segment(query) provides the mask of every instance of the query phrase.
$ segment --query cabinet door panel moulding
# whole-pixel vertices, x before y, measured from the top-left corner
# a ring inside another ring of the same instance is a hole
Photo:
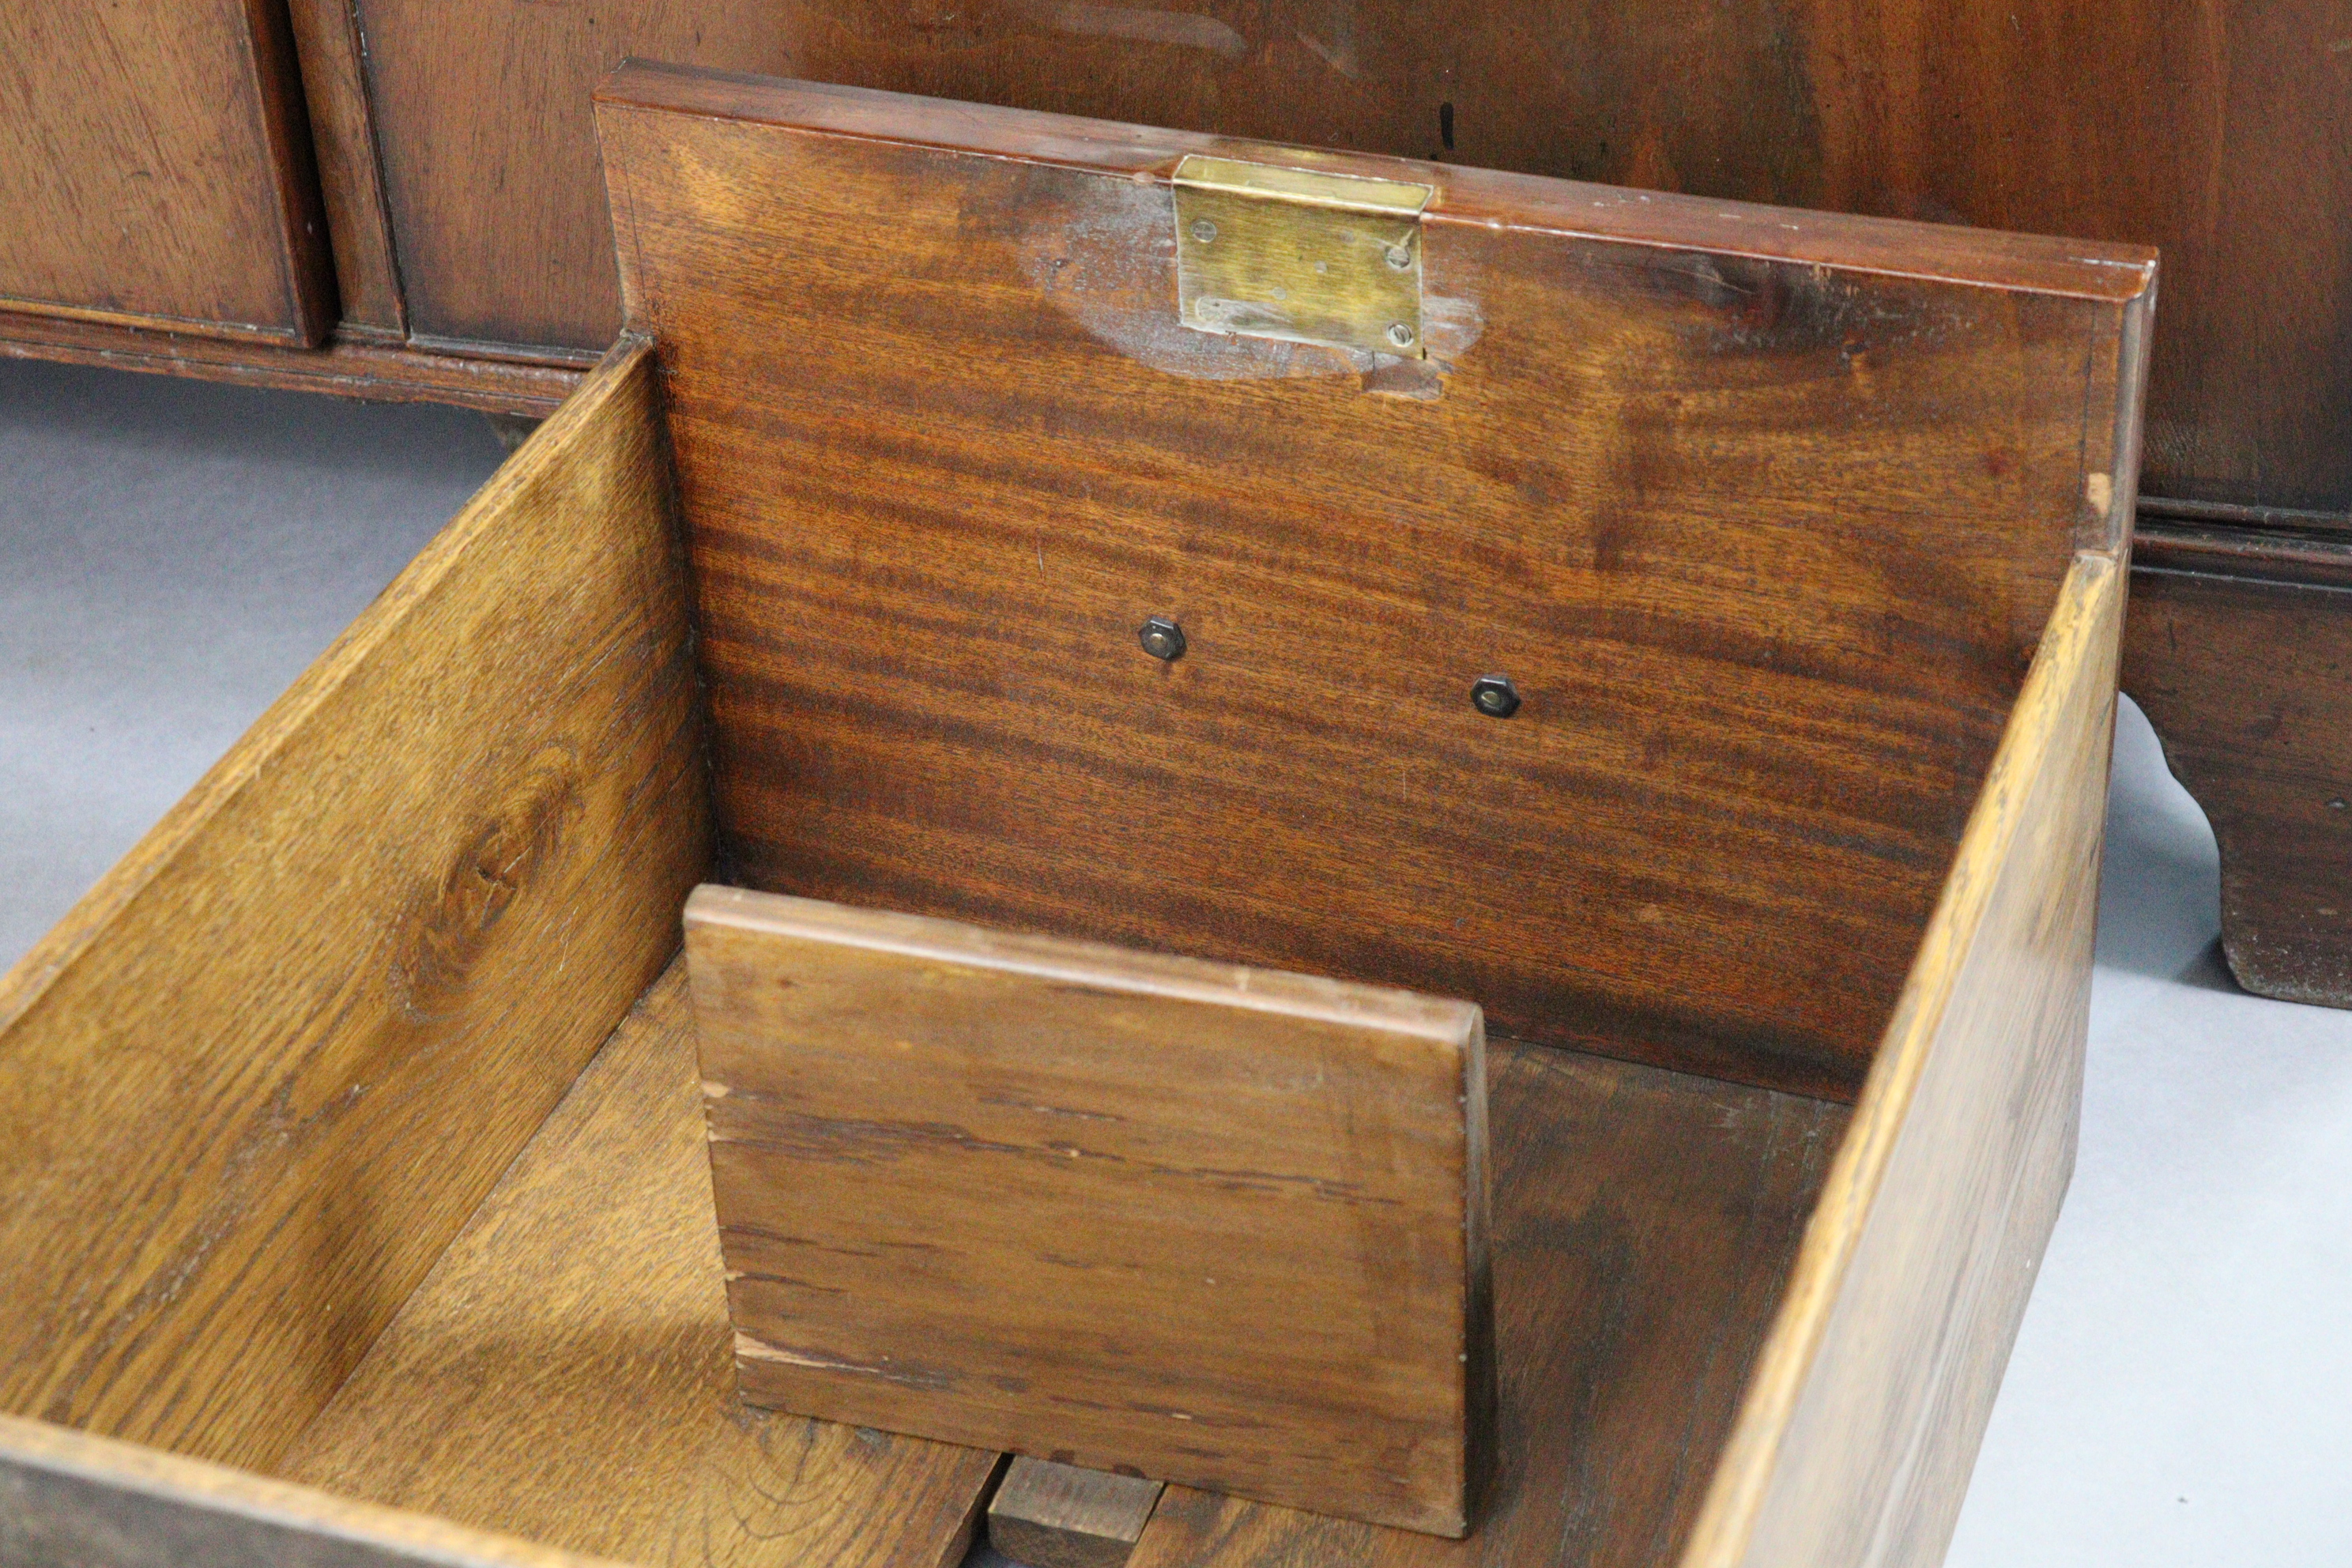
[[[396,339],[404,335],[406,325],[385,203],[375,128],[365,81],[364,51],[353,0],[289,0],[341,301],[342,330],[360,336]]]

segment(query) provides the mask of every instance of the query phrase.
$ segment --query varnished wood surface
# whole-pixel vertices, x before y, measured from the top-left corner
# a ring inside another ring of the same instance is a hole
[[[2095,244],[1943,226],[1774,210],[1745,203],[1664,197],[1568,180],[1520,178],[1507,171],[1349,155],[1297,145],[1273,145],[1049,113],[995,113],[975,105],[914,100],[904,95],[634,60],[615,71],[596,91],[601,104],[710,115],[733,121],[1116,174],[1164,174],[1186,153],[1206,153],[1436,184],[1428,216],[1441,223],[1509,226],[1572,236],[1685,247],[1726,257],[1825,264],[1844,271],[1951,281],[2124,304],[2143,299],[2155,279],[2155,254],[2146,246]],[[2094,374],[2112,379],[2116,369],[2103,365]]]
[[[2156,725],[2172,771],[2205,811],[2220,848],[2222,952],[2238,984],[2254,994],[2302,1003],[2352,1008],[2352,903],[2343,894],[2352,823],[2352,708],[2343,694],[2352,669],[2352,519],[2336,512],[2182,506],[2152,519],[2144,508],[2134,534],[2132,605],[2126,636],[2123,684]]]
[[[738,1400],[682,962],[656,982],[476,1212],[335,1398],[283,1458],[280,1473],[332,1492],[652,1568],[955,1568],[998,1458],[995,1454],[742,1408]]]
[[[406,267],[432,331],[451,338],[601,345],[618,323],[605,215],[584,104],[598,77],[625,57],[769,72],[934,97],[1746,201],[2160,246],[2168,268],[2149,413],[2147,489],[2169,497],[2352,510],[2352,151],[2336,131],[2352,119],[2348,0],[2137,0],[2103,6],[2032,0],[2003,9],[1906,0],[1667,0],[1633,13],[1592,0],[1533,8],[1491,0],[1433,16],[1395,0],[1335,6],[1325,0],[1209,0],[1182,10],[989,0],[945,11],[875,0],[843,5],[497,0],[453,13],[419,0],[361,0]]]
[[[2258,528],[2141,516],[2135,528],[2132,554],[2135,570],[2232,579],[2252,584],[2352,586],[2352,528],[2326,514],[2293,513],[2296,525],[2276,522]],[[2179,627],[2170,634],[2169,657],[2185,661],[2184,682],[2202,672],[2225,684],[2231,672],[2258,662],[2274,633],[2264,627],[2261,595],[2241,597],[2243,618],[2211,617],[2190,632]],[[2147,665],[2127,655],[2126,687],[2154,673]],[[2204,732],[2184,710],[2179,720],[2191,735]]]
[[[2124,683],[2158,730],[2168,764],[2207,814],[2221,852],[2222,949],[2234,976],[2250,992],[2290,1001],[2352,1007],[2352,552],[2340,539],[2298,536],[2285,560],[2179,549],[2136,552]],[[2205,570],[2178,570],[2155,562],[2190,561]]]
[[[1653,5],[1632,16],[1595,3],[1528,11],[1492,2],[1433,20],[1390,0],[1338,8],[1312,0],[1165,12],[1108,5],[985,3],[939,15],[871,0],[843,6],[603,0],[561,5],[499,0],[451,12],[418,0],[359,0],[403,256],[428,338],[600,348],[620,321],[587,100],[599,76],[629,55],[1229,135],[1295,142],[1727,199],[2159,245],[2168,259],[2167,308],[2151,387],[2146,489],[2167,497],[2341,510],[2352,509],[2352,155],[2336,129],[2352,118],[2348,0],[2140,0],[2103,7],[2033,0],[2006,11],[1885,0],[1856,6],[1793,0]],[[341,15],[339,0],[301,0],[296,10],[349,321],[382,324],[391,281],[357,138],[368,106],[310,45],[314,16]]]
[[[1495,1194],[1495,1278],[1501,1391],[1497,1474],[1474,1533],[1456,1542],[1169,1488],[1146,1529],[1129,1568],[1645,1568],[1670,1560],[1696,1512],[1847,1114],[1838,1105],[1497,1039],[1489,1043]]]
[[[158,8],[31,3],[0,8],[0,306],[125,324],[168,322],[184,330],[315,343],[332,327],[333,285],[294,54],[283,8],[266,0],[194,0]]]
[[[1418,1530],[1463,1533],[1479,1453],[1491,1438],[1492,1376],[1483,1035],[1478,1009],[1464,1002],[712,886],[696,889],[685,923],[719,1234],[741,1392],[755,1405],[1190,1484]]]
[[[226,342],[169,331],[106,326],[58,318],[0,311],[0,356],[42,359],[387,402],[433,402],[544,419],[585,379],[586,364],[520,363],[433,353],[341,332],[318,349],[276,348],[258,355]]]
[[[986,1510],[988,1544],[999,1553],[1033,1568],[1123,1568],[1165,1488],[1161,1482],[1015,1455]]]
[[[2079,1110],[2125,577],[2120,563],[2086,553],[2071,574],[1892,1024],[1827,1181],[1682,1568],[1935,1564],[1942,1560],[2032,1283],[2072,1170]]]
[[[612,239],[590,102],[597,80],[628,57],[768,70],[791,70],[793,53],[772,0],[491,0],[454,7],[434,0],[351,0],[364,47],[373,108],[409,319],[415,331],[449,346],[467,342],[601,349],[621,324]]]
[[[2136,527],[2211,527],[2260,531],[2315,532],[2352,537],[2352,510],[2328,510],[2247,504],[2144,498],[2138,508]]]
[[[603,128],[635,321],[658,332],[700,596],[725,876],[745,885],[1476,997],[1496,1029],[1825,1094],[1851,1095],[1878,1037],[2075,541],[2119,535],[2147,258],[1995,237],[1979,252],[1940,249],[1941,231],[1841,218],[1775,229],[1765,214],[1508,176],[1295,152],[748,79],[631,67],[611,84]],[[1433,183],[1424,248],[1432,360],[1408,366],[1175,326],[1168,169],[1198,149]],[[1501,722],[1471,709],[1471,681],[1493,670],[1516,679],[1526,707]],[[1163,665],[1135,644],[1152,614],[1181,621],[1191,651]]]
[[[1460,1544],[1373,1531],[1170,1489],[1145,1532],[1130,1568],[1451,1562],[1501,1565],[1933,1563],[1940,1559],[2074,1152],[2122,586],[2115,563],[2086,555],[2072,575],[1884,1051],[1849,1126],[1832,1108],[1494,1041],[1496,1279],[1503,1423],[1496,1506],[1480,1531]],[[1538,1100],[1546,1081],[1575,1092]]]
[[[646,352],[618,353],[143,840],[0,982],[0,1407],[208,1458],[265,1468],[328,1399],[677,943],[676,910],[708,858],[694,670]]]
[[[0,1560],[14,1568],[607,1568],[593,1559],[374,1506],[53,1425],[0,1415]]]
[[[2156,340],[2145,488],[2165,496],[2352,509],[2352,137],[2351,4],[2345,0],[2143,0],[2097,5],[2053,0],[1990,6],[1916,0],[1655,0],[1633,10],[1595,0],[1536,6],[1490,0],[1433,15],[1399,0],[1334,5],[1325,0],[1213,1],[1175,14],[1091,4],[985,3],[935,16],[885,0],[784,9],[796,75],[852,85],[1763,203],[2157,245],[2166,257],[2164,328]]]
[[[395,338],[404,333],[405,322],[383,195],[373,114],[368,101],[362,47],[351,0],[289,0],[288,8],[298,54],[320,188],[335,268],[342,326]]]

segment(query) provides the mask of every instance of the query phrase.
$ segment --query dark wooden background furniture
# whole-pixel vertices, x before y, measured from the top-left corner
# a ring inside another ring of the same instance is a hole
[[[2352,994],[2352,946],[2343,936],[2352,913],[2352,781],[2345,762],[2352,744],[2352,539],[2198,528],[2142,531],[2133,584],[2130,674],[2135,695],[2164,739],[2170,765],[2210,816],[2221,854],[2223,942],[2234,973],[2249,990],[2288,1000],[2343,1005]]]
[[[308,347],[318,343],[334,323],[334,292],[288,18],[278,0],[197,0],[157,8],[13,1],[0,7],[0,307],[128,329],[145,328]]]
[[[2162,592],[2129,634],[2126,688],[2146,699],[2177,770],[2216,822],[2225,860],[2225,944],[2241,982],[2272,995],[2352,1004],[2352,906],[2326,890],[2346,865],[2332,802],[2352,789],[2352,732],[2300,720],[2341,701],[2326,684],[2345,595],[2298,591],[2306,557],[2352,547],[2352,0],[1665,0],[1631,9],[1599,0],[1475,0],[1436,19],[1403,0],[1202,0],[1191,10],[1064,0],[208,0],[152,27],[111,10],[0,0],[0,47],[45,65],[0,79],[0,351],[543,416],[616,331],[621,315],[588,100],[596,79],[631,56],[1777,204],[2159,245],[2167,266],[2140,487],[2141,584]],[[325,294],[314,214],[331,229],[341,324]],[[2015,460],[1990,440],[1988,468]]]

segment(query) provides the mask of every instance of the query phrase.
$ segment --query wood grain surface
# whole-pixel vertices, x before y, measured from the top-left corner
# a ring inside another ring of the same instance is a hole
[[[1150,954],[712,886],[688,901],[686,927],[719,1226],[741,1391],[750,1403],[1445,1533],[1464,1531],[1493,1409],[1483,1036],[1475,1005],[1343,983]]]
[[[0,5],[0,307],[120,323],[170,323],[181,330],[315,343],[333,326],[334,284],[285,8],[268,0],[194,0],[162,7],[29,3]]]
[[[2352,0],[2140,0],[2093,8],[2061,0],[2029,0],[2006,11],[1914,0],[1667,0],[1630,17],[1592,0],[1537,10],[1486,0],[1434,22],[1397,0],[1213,0],[1189,11],[993,0],[945,13],[879,0],[844,5],[499,0],[451,11],[421,0],[359,0],[404,265],[429,338],[601,348],[621,319],[587,102],[597,79],[627,56],[814,79],[992,104],[1748,201],[2158,245],[2168,259],[2167,310],[2151,382],[2146,489],[2167,497],[2346,510],[2352,493],[2352,151],[2336,132],[2352,114]],[[355,138],[366,104],[339,78],[322,80],[305,31],[304,62],[349,321],[381,321],[384,276],[355,276],[353,258],[380,256]],[[345,8],[335,0],[299,0],[298,24]],[[133,277],[135,256],[106,259],[107,279]],[[205,265],[210,287],[238,281]]]
[[[990,0],[945,14],[884,0],[779,10],[797,76],[864,87],[1739,200],[2158,246],[2166,258],[2165,310],[2151,383],[2145,489],[2168,496],[2352,509],[2352,4],[2345,0],[2026,0],[2002,6],[1923,0],[1652,0],[1634,10],[1596,0],[1536,5],[1482,0],[1432,15],[1407,0],[1208,0],[1174,12],[1091,4]]]
[[[1835,1104],[1496,1039],[1490,1042],[1496,1289],[1500,1388],[1497,1474],[1475,1531],[1457,1542],[1170,1488],[1145,1531],[1129,1568],[1645,1568],[1669,1560],[1696,1511],[1847,1115]]]
[[[2075,567],[1870,1082],[1849,1123],[1835,1107],[1491,1041],[1502,1470],[1494,1513],[1465,1542],[1440,1542],[1170,1489],[1129,1568],[1454,1563],[1549,1568],[1651,1564],[1930,1564],[1940,1561],[2020,1315],[2073,1162],[2123,583],[2114,562],[2086,555]]]
[[[16,1568],[602,1568],[598,1561],[530,1542],[497,1537],[420,1515],[404,1513],[45,1423],[0,1415],[0,1560]]]
[[[591,113],[594,84],[623,59],[633,57],[763,70],[791,70],[794,56],[772,0],[494,0],[454,7],[435,0],[350,0],[364,43],[369,84],[408,316],[415,331],[445,346],[467,342],[600,349],[612,341],[622,321],[612,238]]]
[[[1881,1051],[1838,1153],[1681,1568],[1817,1564],[1933,1565],[1944,1555],[2025,1302],[2072,1170],[2079,1110],[2125,576],[2119,563],[2086,553],[2073,570]]]
[[[2151,514],[2144,507],[2135,524],[2132,551],[2133,569],[2244,579],[2258,582],[2352,587],[2352,516],[2283,510],[2263,510],[2258,522]],[[2264,645],[2266,637],[2250,600],[2247,622],[2232,627],[2231,637],[2250,649]],[[2127,629],[2125,689],[2129,693],[2133,679],[2145,676],[2147,668],[2129,651],[2133,638]]]
[[[677,943],[676,910],[709,863],[696,682],[647,353],[638,344],[617,353],[58,928],[0,980],[0,1407],[224,1462],[265,1468],[329,1398]]]
[[[2352,146],[2337,132],[2352,116],[2352,0],[2131,0],[2094,7],[2065,0],[2023,0],[2004,9],[1926,0],[1653,0],[1636,14],[1593,0],[1536,6],[1482,0],[1433,16],[1401,0],[1199,0],[1181,10],[1045,0],[982,0],[946,10],[898,1],[497,0],[453,11],[422,0],[361,0],[404,259],[431,331],[450,337],[601,346],[619,321],[607,224],[585,106],[597,78],[626,57],[780,74],[953,100],[1747,201],[2160,246],[2167,259],[2166,311],[2150,394],[2147,489],[2164,496],[2352,510]]]
[[[824,88],[632,66],[614,78],[602,112],[633,319],[658,334],[698,579],[725,877],[742,885],[1476,997],[1497,1030],[1814,1092],[1850,1096],[1876,1042],[2075,542],[2121,537],[2146,254],[1742,208],[1469,171],[1268,148]],[[1423,252],[1432,360],[1412,365],[1176,326],[1168,170],[1192,150],[1433,183]],[[1489,671],[1511,676],[1526,707],[1501,722],[1473,710],[1468,689]],[[1136,646],[1152,614],[1179,619],[1191,651],[1164,664]]]
[[[220,340],[166,331],[102,325],[60,318],[0,311],[0,357],[38,359],[385,402],[431,402],[544,419],[583,383],[590,367],[577,363],[526,363],[434,353],[341,329],[319,348],[274,347],[261,354]]]
[[[2352,543],[2340,537],[2303,537],[2254,561],[2240,551],[2191,550],[2169,535],[2162,551],[2137,551],[2124,682],[2157,729],[2172,771],[2204,809],[2221,850],[2221,943],[2232,974],[2248,991],[2283,1000],[2352,1007]],[[2156,559],[2197,563],[2202,571],[2153,566]]]
[[[986,1519],[989,1545],[999,1553],[1033,1568],[1123,1568],[1165,1488],[1161,1482],[1015,1455],[989,1504]]]
[[[333,258],[343,328],[396,340],[404,334],[405,324],[362,56],[352,0],[287,0],[298,55],[320,195]]]
[[[333,1492],[653,1568],[952,1568],[961,1559],[998,1454],[744,1409],[738,1399],[683,963],[656,982],[480,1206],[331,1404],[282,1458],[281,1474]]]

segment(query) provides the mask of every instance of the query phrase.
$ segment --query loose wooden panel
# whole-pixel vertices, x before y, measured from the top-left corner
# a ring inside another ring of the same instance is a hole
[[[483,1203],[338,1394],[281,1460],[280,1473],[331,1491],[654,1568],[751,1568],[822,1563],[833,1568],[950,1568],[961,1560],[998,1454],[744,1409],[738,1400],[683,963],[653,985]]]
[[[989,1504],[987,1524],[989,1545],[1001,1554],[1034,1568],[1119,1568],[1127,1562],[1165,1487],[1160,1482],[1016,1455]]]
[[[1776,1306],[1847,1113],[1833,1104],[1496,1039],[1490,1042],[1496,1293],[1500,1392],[1496,1478],[1471,1537],[1450,1542],[1171,1487],[1147,1528],[1129,1568],[1221,1568],[1286,1563],[1334,1568],[1654,1568],[1686,1534]]]
[[[185,1568],[195,1564],[241,1568],[601,1568],[595,1560],[369,1505],[47,1424],[0,1415],[0,1559],[15,1568]]]
[[[367,98],[362,47],[351,0],[289,0],[289,11],[299,55],[312,143],[335,267],[343,327],[388,337],[403,336],[405,324],[383,196],[373,115]]]
[[[688,902],[685,925],[740,1387],[755,1405],[1206,1487],[1421,1530],[1461,1534],[1492,1412],[1482,1034],[1478,1009],[1465,1003],[708,886]]]
[[[429,342],[600,348],[613,340],[622,320],[611,233],[592,119],[591,99],[597,80],[631,57],[762,70],[791,70],[794,56],[773,0],[492,0],[454,7],[440,0],[351,0],[363,43],[391,217],[412,331]]]
[[[586,378],[583,368],[435,353],[342,329],[320,348],[273,347],[262,354],[216,339],[0,311],[0,357],[42,359],[387,402],[434,402],[544,419]]]
[[[1823,1093],[1851,1094],[1878,1037],[2076,537],[2119,536],[2149,263],[2143,254],[1704,204],[1488,174],[1262,147],[829,89],[631,66],[610,88],[604,129],[635,321],[658,331],[700,596],[725,874],[746,885],[1477,997],[1498,1029]],[[1191,150],[1433,183],[1423,249],[1431,360],[1408,363],[1177,327],[1168,172]],[[1470,683],[1491,670],[1514,678],[1527,705],[1499,723],[1472,710]],[[1154,613],[1181,621],[1191,650],[1171,665],[1139,651],[1136,628]]]
[[[646,353],[620,352],[63,922],[0,981],[0,1407],[201,1457],[265,1468],[328,1399],[677,942],[676,910],[708,857],[695,676]]]
[[[2352,863],[2352,551],[2341,538],[2296,540],[2291,559],[2250,562],[2167,533],[2137,551],[2139,560],[2192,562],[2209,570],[2135,569],[2124,683],[2157,727],[2170,767],[2206,811],[2221,852],[2222,943],[2231,972],[2249,991],[2290,1001],[2352,1006],[2352,894],[2345,872]],[[2264,571],[2312,580],[2263,581]]]
[[[1934,1564],[1942,1560],[2025,1301],[2074,1163],[2126,573],[2108,558],[2084,555],[2070,578],[1823,1194],[1683,1565]]]
[[[315,342],[332,326],[334,289],[285,8],[270,0],[196,0],[160,7],[20,3],[0,9],[0,306],[104,321],[172,324],[182,330]]]

